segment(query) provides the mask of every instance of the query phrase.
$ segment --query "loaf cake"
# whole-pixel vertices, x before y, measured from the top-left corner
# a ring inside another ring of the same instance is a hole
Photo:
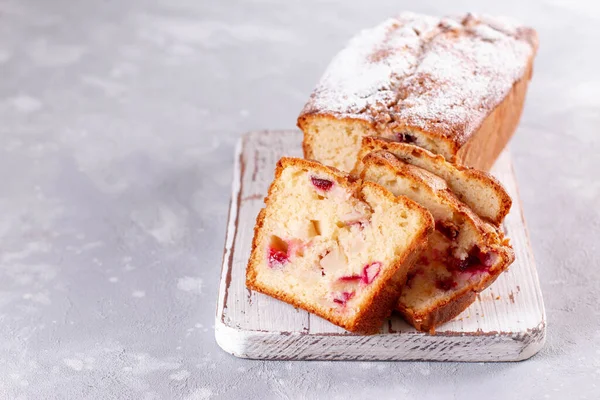
[[[292,158],[282,158],[277,165],[275,177],[265,200],[266,207],[258,214],[247,272],[246,283],[248,288],[261,292],[318,315],[350,331],[371,334],[378,331],[384,318],[390,315],[397,301],[408,271],[426,245],[428,236],[433,230],[433,220],[430,213],[415,202],[405,197],[396,197],[376,183],[351,180],[348,175],[315,162]]]
[[[345,171],[352,170],[363,136],[379,136],[420,146],[450,161],[488,171],[512,135],[519,121],[538,43],[537,34],[533,29],[518,25],[505,19],[467,14],[463,16],[439,18],[411,13],[403,13],[371,29],[361,32],[333,59],[298,118],[298,125],[304,133],[304,158],[317,160]]]
[[[379,183],[396,195],[404,195],[426,207],[433,215],[435,222],[435,231],[431,234],[428,247],[410,271],[398,302],[397,309],[407,321],[417,329],[423,331],[433,332],[437,326],[455,317],[474,302],[477,294],[491,284],[514,260],[514,254],[511,247],[498,229],[482,220],[456,197],[448,188],[444,180],[418,167],[402,162],[390,153],[383,151],[369,153],[363,161],[363,167],[360,173],[361,178]]]
[[[413,145],[375,137],[363,137],[353,175],[362,169],[362,161],[368,153],[384,150],[392,154],[400,160],[419,167],[436,175],[445,180],[449,188],[459,199],[468,206],[481,218],[497,226],[501,224],[508,213],[512,204],[512,200],[501,183],[495,178],[487,173],[471,168],[452,164],[446,161],[442,156],[434,154],[425,149]]]

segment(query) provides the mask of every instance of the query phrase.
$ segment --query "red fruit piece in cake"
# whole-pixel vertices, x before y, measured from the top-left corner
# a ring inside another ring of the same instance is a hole
[[[318,178],[312,175],[311,180],[312,184],[319,189],[323,191],[328,191],[332,188],[333,184],[333,181],[326,179]]]
[[[358,275],[354,274],[354,275],[343,276],[337,279],[340,281],[343,282],[359,282],[363,279],[362,275]]]
[[[289,259],[286,253],[280,250],[275,249],[270,247],[268,257],[268,263],[269,267],[274,268],[278,268],[284,266],[289,260]]]
[[[373,262],[373,263],[366,265],[363,270],[363,273],[361,281],[364,284],[371,284],[374,280],[379,274],[380,273],[382,264],[379,262]]]
[[[356,292],[352,291],[350,292],[341,292],[334,295],[333,300],[334,303],[344,306],[346,305],[348,301],[354,297],[355,293]]]
[[[462,272],[467,272],[472,274],[486,272],[494,265],[495,260],[494,251],[482,252],[478,246],[474,246],[469,252],[467,257],[463,260],[457,259],[452,263],[449,264],[450,268]]]
[[[451,240],[455,239],[458,235],[459,232],[457,227],[453,224],[449,222],[441,221],[436,221],[435,225],[435,229],[442,233],[446,237]]]
[[[403,143],[414,143],[416,140],[414,136],[410,134],[406,133],[398,133],[395,135],[396,141]]]
[[[451,277],[447,277],[445,278],[439,278],[437,279],[435,284],[437,288],[441,290],[446,291],[456,288],[457,284],[457,282]]]
[[[291,239],[285,240],[275,235],[273,235],[270,240],[268,251],[268,265],[272,268],[279,268],[290,262],[290,259],[300,256],[302,256],[304,249],[308,245],[299,239]]]
[[[379,274],[381,270],[382,264],[379,262],[374,262],[364,266],[361,274],[356,274],[341,276],[338,280],[342,282],[359,282],[366,285],[371,284],[374,280]]]
[[[355,220],[353,221],[346,221],[345,224],[350,228],[356,227],[357,228],[360,230],[362,230],[368,225],[368,221],[366,220]]]
[[[416,263],[414,267],[408,272],[405,287],[409,288],[413,285],[413,281],[416,277],[424,274],[424,270],[420,266],[429,264],[428,263],[427,258],[421,257]]]

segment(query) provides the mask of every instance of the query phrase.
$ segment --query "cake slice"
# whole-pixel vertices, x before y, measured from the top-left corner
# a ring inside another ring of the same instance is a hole
[[[370,334],[378,331],[384,318],[389,316],[396,304],[408,271],[426,245],[428,236],[433,230],[433,219],[426,209],[406,197],[397,197],[373,182],[352,181],[348,175],[315,162],[292,158],[282,158],[277,165],[274,181],[265,200],[266,206],[258,215],[247,273],[246,283],[248,288],[261,292],[318,315],[350,331]]]
[[[414,165],[430,172],[445,180],[448,186],[459,199],[468,206],[481,218],[498,226],[500,225],[508,213],[512,204],[512,200],[501,183],[488,173],[471,168],[449,163],[441,155],[436,155],[425,149],[413,145],[375,137],[364,137],[358,154],[356,166],[352,173],[357,174],[362,168],[362,161],[368,153],[383,150],[392,154],[401,161]]]
[[[538,43],[535,30],[501,18],[468,14],[462,16],[441,18],[405,12],[357,35],[331,62],[298,118],[298,125],[304,133],[304,156],[350,172],[364,136],[381,136],[423,147],[451,161],[488,171],[512,135],[519,121]]]
[[[437,326],[455,317],[475,301],[476,295],[490,285],[514,260],[514,254],[511,247],[497,228],[483,221],[468,207],[459,201],[447,187],[444,180],[418,167],[404,163],[388,152],[382,151],[368,154],[363,161],[363,167],[360,177],[378,183],[397,195],[404,195],[416,201],[428,209],[435,219],[435,231],[430,235],[428,248],[412,268],[402,289],[397,309],[409,323],[419,330],[433,332]]]

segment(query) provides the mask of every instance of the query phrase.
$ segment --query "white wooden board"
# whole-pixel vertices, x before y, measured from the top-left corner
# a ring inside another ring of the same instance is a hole
[[[514,247],[516,259],[508,271],[502,274],[493,285],[479,295],[476,301],[456,319],[438,327],[435,335],[417,332],[396,315],[384,323],[379,334],[368,336],[352,334],[318,317],[262,294],[250,291],[245,286],[245,270],[251,247],[255,219],[263,204],[263,199],[272,180],[276,162],[283,156],[301,156],[301,133],[297,131],[262,131],[249,133],[243,137],[237,147],[232,196],[219,292],[215,328],[216,341],[225,351],[239,357],[261,359],[298,360],[422,360],[457,361],[515,361],[529,358],[543,346],[545,339],[545,313],[535,265],[529,242],[509,152],[502,154],[492,172],[506,187],[513,199],[513,206],[504,223],[504,228]]]

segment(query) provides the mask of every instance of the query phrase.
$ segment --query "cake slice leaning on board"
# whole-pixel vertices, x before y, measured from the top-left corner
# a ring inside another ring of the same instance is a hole
[[[279,162],[263,208],[258,215],[246,277],[247,288],[261,292],[318,315],[350,331],[369,334],[376,333],[395,307],[408,272],[427,245],[427,240],[434,227],[432,215],[423,207],[404,196],[395,196],[378,184],[351,179],[349,175],[316,162],[292,158],[282,158]]]
[[[512,203],[512,199],[500,182],[488,173],[472,168],[450,163],[441,156],[436,155],[425,149],[409,144],[397,142],[382,138],[372,137],[363,137],[353,174],[355,174],[362,169],[362,161],[367,154],[382,150],[392,153],[397,159],[421,168],[436,175],[445,180],[447,185],[458,198],[469,207],[481,218],[497,226],[501,224],[510,210]]]
[[[490,285],[514,260],[513,250],[498,228],[482,220],[449,190],[444,180],[421,168],[400,161],[391,153],[383,151],[369,153],[362,161],[361,171],[357,171],[362,179],[378,183],[396,195],[408,197],[426,207],[434,217],[436,229],[430,237],[428,248],[412,268],[402,289],[397,309],[409,323],[419,330],[433,332],[437,326],[454,318],[474,302],[476,295]]]
[[[519,121],[538,45],[537,32],[506,19],[472,14],[441,18],[405,12],[357,35],[333,59],[300,114],[297,122],[304,135],[304,158],[313,159],[346,171],[352,170],[363,136],[379,136],[417,145],[442,156],[449,161],[488,171],[513,134]]]

